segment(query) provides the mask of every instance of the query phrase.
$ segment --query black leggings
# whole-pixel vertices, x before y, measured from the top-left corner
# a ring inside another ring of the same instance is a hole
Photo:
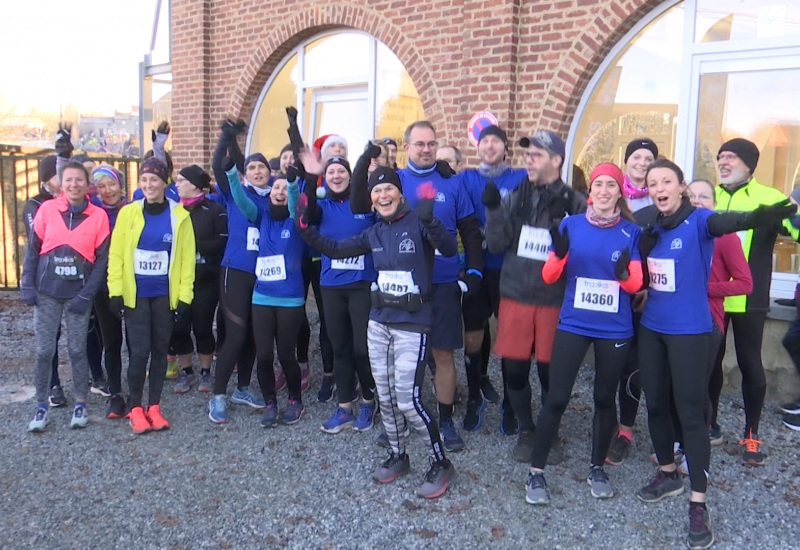
[[[535,427],[532,416],[531,399],[531,389],[529,380],[531,361],[505,359],[508,397],[514,412],[523,431],[532,431]],[[537,369],[540,382],[542,403],[545,403],[549,389],[549,370],[550,363],[537,362]]]
[[[159,404],[166,372],[166,359],[171,335],[174,322],[168,295],[154,298],[136,298],[136,308],[131,309],[126,307],[124,311],[126,330],[131,352],[127,376],[130,395],[129,400],[130,407],[142,406],[145,379],[149,379],[149,405]],[[149,375],[147,370],[148,358],[150,362]]]
[[[330,287],[322,287],[322,297],[326,312],[326,318],[329,323],[329,332],[334,353],[334,372],[339,403],[350,403],[354,389],[353,384],[354,375],[358,376],[361,388],[362,396],[365,400],[373,400],[375,384],[370,366],[367,344],[367,329],[371,304],[371,294],[369,282],[357,285],[350,285],[346,288]]]
[[[283,368],[287,383],[289,398],[301,402],[301,377],[300,368],[295,353],[297,340],[305,313],[304,306],[288,307],[263,306],[252,304],[252,311],[253,329],[259,336],[256,340],[257,374],[259,383],[265,402],[276,401],[276,395],[273,362],[274,364],[273,342],[277,342],[278,358]]]
[[[726,313],[724,324],[727,333],[729,321],[733,324],[734,339],[737,361],[742,377],[742,392],[746,419],[745,434],[749,428],[757,435],[766,393],[766,379],[763,367],[761,353],[764,326],[766,314],[762,312],[749,312],[745,313]],[[718,358],[719,365],[715,365],[715,369],[721,370],[727,342],[723,339],[722,350]]]
[[[631,339],[612,340],[587,337],[557,329],[554,337],[550,385],[547,400],[540,413],[535,438],[532,467],[542,469],[545,465],[547,456],[554,440],[557,436],[560,421],[569,402],[577,375],[589,346],[593,343],[595,358],[594,412],[591,460],[592,465],[603,465],[617,421],[614,399],[619,378],[629,350]]]
[[[194,291],[194,296],[191,306],[191,326],[187,326],[184,332],[174,331],[172,338],[172,347],[177,355],[191,354],[194,349],[190,331],[194,333],[198,354],[209,355],[213,354],[215,347],[215,341],[213,331],[214,316],[219,298],[219,283],[216,279],[212,281],[206,281],[199,285],[195,284]]]
[[[634,426],[638,412],[642,389],[639,376],[638,343],[638,336],[639,322],[642,314],[634,312],[633,316],[634,336],[631,342],[621,374],[619,382],[618,394],[620,418],[619,423],[624,426]]]
[[[674,400],[674,408],[683,432],[683,448],[688,462],[692,492],[706,493],[710,454],[710,445],[705,414],[710,333],[685,335],[671,335],[659,333],[641,326],[639,332],[639,360],[642,367],[641,373],[642,386],[646,396],[649,430],[660,466],[674,464],[673,444],[678,438],[674,428],[670,402]]]
[[[112,394],[121,394],[122,390],[121,383],[121,377],[122,365],[121,361],[122,331],[122,321],[111,312],[107,289],[99,292],[94,296],[94,305],[97,323],[103,342],[105,358],[105,366],[108,376],[109,387]]]
[[[314,297],[318,312],[320,325],[319,330],[319,340],[320,352],[323,365],[323,373],[332,375],[334,371],[334,350],[328,334],[322,294],[320,286],[321,266],[321,260],[314,261],[310,258],[304,258],[302,265],[302,270],[304,279],[306,303],[308,298],[309,283],[313,289]],[[310,325],[306,316],[301,328],[297,343],[297,358],[300,363],[309,363],[309,350],[311,331]]]
[[[717,420],[719,401],[724,381],[724,375],[722,369],[722,361],[725,351],[724,336],[715,324],[710,342],[709,393],[709,399],[706,406],[706,414],[709,426],[717,426]]]
[[[214,387],[214,395],[224,395],[227,390],[227,384],[232,374],[234,365],[238,365],[238,388],[245,388],[249,386],[255,355],[255,349],[251,319],[252,294],[255,281],[255,274],[223,266],[220,277],[220,304],[225,314],[225,339],[217,360]]]

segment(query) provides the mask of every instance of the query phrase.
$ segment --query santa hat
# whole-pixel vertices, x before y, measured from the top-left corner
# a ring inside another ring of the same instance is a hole
[[[347,152],[348,148],[346,140],[341,136],[333,134],[326,137],[320,150],[321,157],[324,159],[326,156],[327,149],[334,144],[340,144],[345,147],[345,152],[343,156],[347,156]]]

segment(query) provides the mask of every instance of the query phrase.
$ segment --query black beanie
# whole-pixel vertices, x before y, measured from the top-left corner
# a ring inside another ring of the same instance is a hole
[[[632,141],[627,145],[624,158],[624,163],[626,163],[632,154],[639,149],[645,149],[650,151],[653,155],[654,159],[658,158],[658,147],[653,141],[648,138],[642,138],[640,139],[636,139]]]
[[[478,140],[478,144],[485,137],[491,135],[497,136],[504,144],[507,150],[508,146],[508,140],[506,132],[499,127],[495,125],[490,125],[482,130]]]
[[[752,142],[743,138],[734,138],[724,143],[718,151],[718,155],[724,151],[728,151],[737,155],[747,166],[752,174],[754,173],[758,163],[760,153],[756,145]]]
[[[381,166],[378,166],[369,177],[368,184],[368,191],[371,192],[374,187],[380,184],[390,183],[397,187],[402,194],[402,187],[400,179],[397,173],[393,168]]]
[[[38,172],[40,183],[48,183],[53,177],[57,175],[57,170],[56,168],[57,160],[55,155],[50,155],[40,160],[38,164]]]
[[[255,153],[246,157],[244,164],[244,169],[246,170],[248,165],[253,161],[257,161],[262,162],[269,170],[269,165],[268,161],[263,154],[259,153]]]
[[[178,173],[200,190],[210,188],[211,178],[202,168],[196,165],[192,165],[184,168]]]
[[[344,167],[350,175],[352,175],[352,171],[348,161],[346,158],[338,156],[332,156],[326,161],[325,168],[325,173],[328,167],[333,164],[338,164]]]
[[[281,149],[280,154],[279,156],[288,151],[292,151],[292,147],[291,144],[287,144]]]

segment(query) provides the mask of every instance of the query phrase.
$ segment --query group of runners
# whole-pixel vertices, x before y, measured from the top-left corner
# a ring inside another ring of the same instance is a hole
[[[594,347],[594,415],[588,480],[592,497],[609,498],[615,494],[605,465],[620,465],[629,454],[639,402],[644,392],[657,472],[637,496],[651,503],[684,492],[681,472],[690,478],[688,546],[707,549],[714,541],[706,500],[711,445],[723,441],[717,418],[727,326],[733,325],[746,417],[741,443],[744,464],[764,465],[758,430],[766,389],[760,346],[769,299],[773,245],[779,233],[799,238],[795,202],[753,178],[760,152],[752,142],[739,138],[723,143],[718,152],[719,186],[701,179],[687,184],[680,167],[662,156],[651,139],[636,139],[626,147],[623,169],[610,162],[595,166],[583,192],[562,181],[566,145],[559,135],[543,129],[517,141],[526,168],[510,167],[508,134],[498,126],[485,127],[478,138],[479,168],[460,170],[461,154],[454,146],[440,146],[435,128],[427,120],[410,124],[402,138],[407,166],[396,167],[397,141],[390,138],[369,141],[351,169],[346,140],[334,134],[305,146],[297,124],[297,110],[287,107],[289,143],[272,162],[259,152],[243,155],[237,139],[247,131],[242,121],[225,120],[212,158],[213,178],[196,164],[175,172],[164,146],[170,130],[165,122],[153,134],[153,149],[140,164],[138,188],[129,202],[122,173],[73,155],[69,127],[60,128],[54,154],[40,162],[41,193],[26,206],[29,241],[22,274],[21,299],[34,307],[36,408],[29,431],[45,431],[49,407],[67,404],[58,377],[57,343],[65,317],[74,391],[72,428],[87,426],[86,396],[90,391],[108,396],[107,418],[127,417],[134,435],[170,427],[159,406],[165,378],[175,378],[174,393],[209,392],[208,419],[218,424],[228,423],[231,403],[262,410],[261,426],[292,425],[301,419],[310,378],[308,355],[310,332],[305,306],[310,284],[319,312],[323,370],[316,399],[337,402],[321,431],[370,430],[380,417],[384,430],[378,441],[390,454],[372,473],[376,481],[386,484],[411,471],[406,445],[412,429],[429,448],[430,466],[417,492],[428,499],[443,495],[456,474],[448,455],[466,448],[458,430],[477,431],[483,424],[487,403],[500,403],[500,432],[517,438],[510,456],[531,466],[524,486],[527,503],[548,504],[545,467],[563,461],[559,425],[587,350]],[[465,416],[456,423],[456,350],[463,348],[467,388]],[[492,349],[501,359],[502,393],[494,388],[487,373]],[[800,359],[797,322],[783,341],[792,358]],[[783,405],[785,425],[798,429],[799,402]],[[423,403],[420,393],[430,370],[437,410]],[[123,323],[128,347],[127,395],[122,388]],[[529,378],[533,358],[542,394],[534,400]],[[229,398],[227,386],[235,370],[238,383]],[[249,390],[254,366],[260,392]],[[494,345],[489,320],[498,318]]]

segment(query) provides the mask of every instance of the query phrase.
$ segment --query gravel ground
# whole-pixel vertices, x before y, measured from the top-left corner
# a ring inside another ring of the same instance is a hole
[[[373,443],[380,430],[327,436],[318,429],[333,407],[316,401],[320,367],[318,354],[311,359],[315,373],[306,400],[306,412],[298,425],[266,431],[259,427],[260,415],[232,406],[230,424],[216,427],[206,417],[207,397],[195,391],[175,396],[168,381],[161,409],[173,426],[169,431],[133,437],[126,422],[104,419],[105,402],[94,395],[89,400],[90,426],[77,432],[68,428],[71,409],[52,409],[47,433],[33,436],[25,431],[35,404],[32,399],[8,402],[32,384],[32,314],[7,296],[0,299],[0,346],[4,358],[0,372],[0,472],[0,547],[5,548],[366,548],[683,548],[688,522],[687,495],[645,506],[634,495],[653,472],[644,414],[640,414],[632,455],[621,467],[606,467],[618,494],[610,500],[593,500],[586,482],[591,431],[592,369],[583,367],[561,429],[568,460],[546,471],[552,504],[537,508],[524,503],[525,465],[514,463],[507,456],[515,440],[498,433],[499,407],[489,404],[481,430],[463,435],[469,449],[451,456],[459,475],[447,494],[434,502],[417,498],[414,492],[428,466],[426,451],[416,437],[409,448],[413,473],[385,487],[372,482],[369,475],[386,453]],[[771,403],[766,409],[761,432],[769,457],[765,468],[742,467],[736,442],[744,419],[739,396],[723,395],[720,415],[727,444],[712,450],[710,506],[718,548],[800,548],[800,475],[798,435],[782,427]],[[72,397],[67,363],[61,360],[68,398]],[[490,370],[498,388],[499,366],[495,357]],[[426,403],[432,403],[429,387],[425,388]],[[455,417],[463,417],[463,405],[458,405]]]

